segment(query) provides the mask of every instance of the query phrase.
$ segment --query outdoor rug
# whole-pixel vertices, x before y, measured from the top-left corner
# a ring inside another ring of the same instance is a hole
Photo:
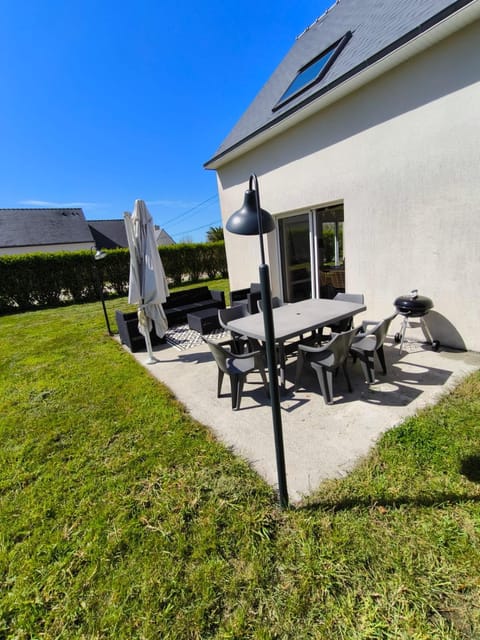
[[[197,331],[193,330],[187,324],[169,328],[165,336],[166,342],[170,345],[182,351],[198,346],[202,345],[201,335]],[[218,329],[213,332],[205,335],[206,338],[211,338],[215,340],[221,340],[229,337],[229,333],[222,329]]]

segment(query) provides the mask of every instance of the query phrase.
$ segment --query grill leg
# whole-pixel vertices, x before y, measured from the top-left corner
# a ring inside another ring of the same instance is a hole
[[[400,348],[399,353],[403,352],[402,351],[405,336],[406,330],[408,326],[408,320],[407,316],[403,316],[403,318],[401,330],[401,335]]]
[[[418,316],[422,330],[427,341],[432,347],[434,351],[438,350],[440,344],[438,340],[434,340],[428,327],[424,319],[424,316]],[[406,330],[409,325],[409,321],[408,316],[404,315],[402,324],[400,332],[396,334],[395,339],[396,342],[400,342],[400,353],[402,352],[405,336]]]
[[[433,339],[429,329],[424,319],[424,317],[421,317],[420,320],[421,326],[424,334],[427,340],[430,344],[433,344]]]

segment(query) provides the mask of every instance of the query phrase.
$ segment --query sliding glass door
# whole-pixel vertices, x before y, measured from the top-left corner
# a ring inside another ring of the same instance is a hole
[[[283,295],[285,302],[293,302],[312,297],[312,266],[310,242],[310,213],[285,218],[280,220],[279,228],[280,232],[280,244],[282,271]]]
[[[345,272],[343,248],[343,204],[316,210],[314,214],[315,220],[316,233],[318,240],[318,249],[317,256],[319,289],[320,297],[333,297],[337,292],[345,290]]]
[[[337,291],[345,289],[345,279],[343,249],[343,204],[313,210],[307,213],[282,218],[279,222],[279,231],[283,294],[284,302],[293,302],[312,297],[333,297]]]

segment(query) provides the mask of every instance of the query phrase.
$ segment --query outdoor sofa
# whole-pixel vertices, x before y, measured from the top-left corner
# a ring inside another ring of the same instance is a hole
[[[162,305],[168,321],[169,326],[187,323],[187,314],[210,308],[225,308],[225,299],[223,291],[210,290],[207,286],[206,286],[174,292],[169,295],[166,302]]]
[[[133,352],[141,351],[146,349],[145,337],[138,331],[138,316],[136,311],[125,313],[117,309],[115,315],[119,336],[122,344],[124,344]],[[152,346],[164,343],[166,339],[157,336],[154,327],[150,333],[150,337]]]
[[[170,293],[165,303],[162,305],[167,318],[169,327],[187,322],[187,314],[210,308],[225,308],[225,299],[223,291],[211,290],[206,286]],[[133,352],[139,351],[146,348],[144,337],[138,332],[138,319],[136,311],[126,313],[116,310],[116,320],[121,342],[127,346]],[[153,328],[150,335],[152,346],[165,342],[165,338],[159,338]]]

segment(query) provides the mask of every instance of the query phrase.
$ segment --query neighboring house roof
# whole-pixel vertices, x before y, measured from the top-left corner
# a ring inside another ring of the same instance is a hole
[[[125,225],[124,221],[121,219],[116,220],[96,220],[88,221],[88,226],[89,226],[95,242],[96,249],[105,249],[128,248],[128,242],[126,234]]]
[[[113,220],[98,220],[86,221],[82,208],[63,208],[7,209],[0,209],[0,248],[7,249],[44,246],[85,244],[94,245],[99,249],[129,248],[123,219]],[[165,230],[156,226],[155,231],[157,235],[157,245],[176,244]]]
[[[98,249],[128,248],[128,241],[126,233],[124,220],[101,220],[87,221],[95,241],[95,244]],[[171,237],[165,230],[155,225],[155,234],[157,246],[175,244],[174,240]]]
[[[294,45],[247,110],[221,145],[213,158],[204,165],[208,168],[216,168],[224,157],[237,149],[245,147],[247,143],[263,133],[273,129],[296,113],[315,102],[321,97],[344,85],[349,80],[363,73],[380,61],[385,60],[392,54],[468,5],[479,4],[478,0],[401,0],[379,2],[375,0],[337,0],[333,6],[329,9],[298,37]],[[324,76],[284,103],[280,100],[301,69],[345,36],[350,31],[350,38]]]
[[[155,227],[156,238],[157,246],[161,246],[175,244],[175,242],[171,236],[163,229],[158,229],[160,228]]]
[[[90,243],[93,245],[93,238],[81,208],[69,208],[39,209],[0,209],[0,247],[16,247],[43,246],[63,244]]]

